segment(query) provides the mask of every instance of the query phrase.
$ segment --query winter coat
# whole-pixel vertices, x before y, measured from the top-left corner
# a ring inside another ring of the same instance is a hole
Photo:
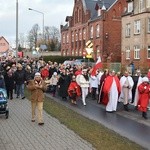
[[[43,102],[44,100],[44,92],[45,92],[47,88],[46,83],[42,80],[41,79],[40,83],[36,83],[38,82],[34,80],[30,80],[27,86],[28,90],[31,91],[31,95],[30,100],[32,101]],[[37,84],[42,86],[42,88],[37,88],[36,85]]]
[[[60,86],[59,91],[59,95],[62,97],[67,97],[68,95],[68,88],[70,83],[70,79],[68,75],[61,74],[60,79],[59,77],[58,85]]]
[[[10,76],[6,73],[4,77],[6,89],[10,90],[13,89],[14,89],[15,85],[14,74],[10,75]]]
[[[16,70],[16,72],[14,74],[14,79],[17,85],[25,84],[24,83],[26,79],[25,76],[25,72],[22,68],[22,70]]]

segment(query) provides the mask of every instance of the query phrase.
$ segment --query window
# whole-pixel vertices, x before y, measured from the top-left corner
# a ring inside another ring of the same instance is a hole
[[[74,42],[74,33],[72,31],[72,42]]]
[[[79,39],[81,42],[82,38],[82,30],[79,30]]]
[[[139,45],[135,45],[134,48],[134,59],[140,59],[140,46]]]
[[[78,9],[78,15],[77,20],[78,18],[77,22],[80,22],[80,9]]]
[[[148,31],[150,34],[150,18],[148,18]]]
[[[150,59],[150,46],[148,46],[147,53],[147,58]]]
[[[69,43],[69,36],[67,32],[67,38],[66,36],[67,40],[67,43]]]
[[[113,14],[112,17],[115,18],[116,18],[116,10],[114,9],[112,13]]]
[[[65,42],[65,34],[63,34],[63,45]]]
[[[127,25],[126,23],[126,30],[125,28],[126,32],[125,30],[125,36],[128,37],[130,36],[131,32],[131,26],[129,22]]]
[[[100,25],[96,25],[96,37],[99,37],[100,35]]]
[[[140,34],[140,20],[136,20],[134,23],[134,34]]]
[[[86,40],[86,29],[84,27],[83,32],[83,39]]]
[[[128,13],[132,12],[133,10],[133,2],[129,2],[128,5]]]
[[[145,6],[150,7],[150,0],[147,0],[147,5]]]
[[[78,33],[76,31],[76,41],[78,41]]]
[[[146,0],[139,0],[139,12],[142,12],[144,9],[144,1]]]
[[[101,16],[101,9],[98,9],[98,16]]]
[[[130,59],[130,47],[128,47],[130,46],[126,47],[126,59]]]
[[[91,26],[90,31],[90,38],[93,38],[93,26]]]

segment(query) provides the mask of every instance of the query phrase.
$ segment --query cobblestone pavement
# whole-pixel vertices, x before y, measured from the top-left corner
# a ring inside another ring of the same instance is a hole
[[[8,101],[10,114],[8,119],[5,119],[5,116],[1,115],[0,116],[0,150],[94,150],[94,149],[91,144],[79,137],[79,136],[62,124],[56,119],[52,117],[45,112],[44,113],[44,122],[45,122],[44,126],[39,126],[37,122],[31,122],[31,110],[30,103],[27,99],[21,100],[17,99],[17,100]]]

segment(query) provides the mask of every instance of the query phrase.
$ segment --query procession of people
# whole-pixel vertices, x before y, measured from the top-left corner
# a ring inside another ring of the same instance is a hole
[[[33,123],[35,120],[35,111],[36,105],[38,108],[38,119],[39,125],[43,125],[44,123],[42,115],[43,104],[44,98],[44,92],[50,93],[54,97],[56,96],[61,98],[59,99],[65,101],[69,101],[73,105],[77,105],[80,100],[85,108],[87,104],[87,97],[100,105],[104,105],[106,112],[111,113],[116,112],[117,110],[118,103],[122,102],[124,111],[133,111],[129,109],[129,105],[134,105],[135,109],[141,111],[143,119],[148,119],[147,112],[150,100],[150,95],[149,72],[142,77],[141,71],[138,68],[135,73],[131,74],[128,70],[125,70],[121,73],[115,72],[115,70],[104,68],[102,66],[94,68],[95,66],[78,65],[74,65],[72,66],[68,64],[66,65],[55,62],[50,61],[46,62],[42,58],[36,59],[27,57],[29,58],[22,58],[16,65],[15,59],[9,60],[1,61],[1,77],[5,83],[5,87],[7,91],[8,99],[13,100],[16,93],[16,98],[23,100],[25,97],[24,90],[25,86],[31,93],[31,105],[32,111],[31,119]],[[1,87],[3,83],[1,80]],[[38,97],[36,93],[40,94]]]

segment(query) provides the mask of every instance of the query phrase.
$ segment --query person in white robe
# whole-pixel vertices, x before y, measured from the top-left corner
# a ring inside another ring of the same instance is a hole
[[[132,98],[132,88],[134,84],[132,77],[130,76],[128,71],[125,71],[124,74],[120,79],[121,89],[121,93],[119,99],[119,101],[123,101],[124,106],[124,110],[129,111],[128,105],[130,100],[131,102]]]
[[[131,102],[135,107],[135,109],[137,109],[137,105],[139,97],[138,87],[143,81],[141,75],[141,71],[140,70],[136,70],[136,74],[133,76],[132,76],[134,83],[134,85],[132,89],[132,102]]]
[[[106,102],[107,102],[106,107],[106,112],[112,112],[116,111],[117,108],[118,98],[121,91],[121,88],[119,78],[116,76],[115,71],[111,71],[110,73],[109,71],[109,76],[106,77],[103,90],[104,92],[105,97],[104,95],[104,97]]]

